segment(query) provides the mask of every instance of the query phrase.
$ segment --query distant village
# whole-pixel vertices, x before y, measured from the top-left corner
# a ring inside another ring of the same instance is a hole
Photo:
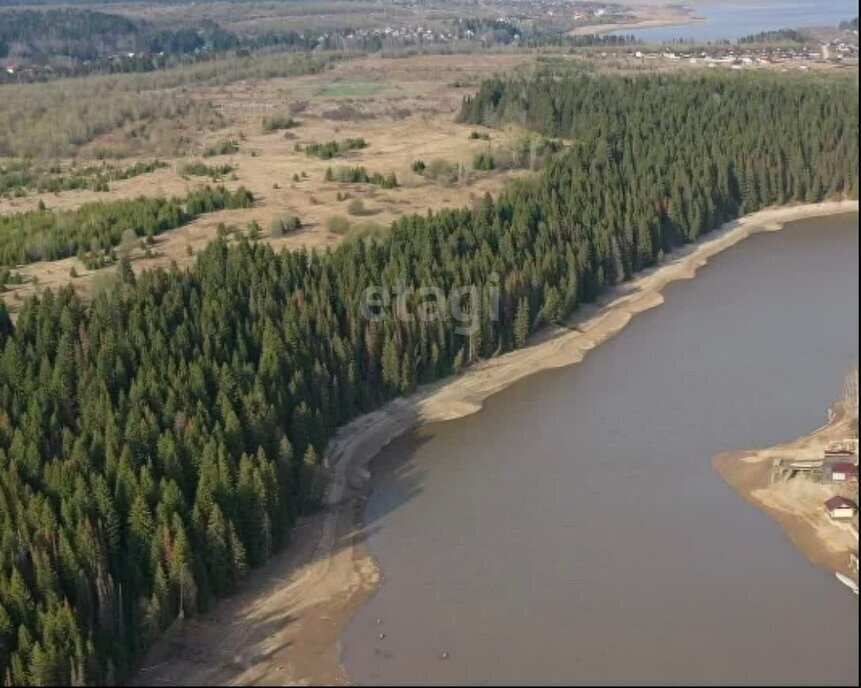
[[[796,66],[802,70],[809,67],[806,63],[813,62],[851,67],[857,67],[859,50],[857,41],[853,43],[841,38],[836,38],[821,44],[785,45],[753,44],[715,44],[704,47],[693,47],[688,48],[676,46],[665,49],[640,47],[633,48],[629,53],[638,60],[675,61],[684,61],[693,65],[697,64],[712,68],[722,66],[738,70],[751,67],[781,65],[787,67]]]
[[[288,32],[281,36],[275,34],[265,39],[263,45],[310,50],[357,50],[374,52],[384,50],[413,49],[457,50],[473,44],[483,47],[517,45],[526,40],[539,44],[545,40],[561,41],[571,25],[587,25],[632,19],[629,15],[620,14],[621,6],[610,3],[579,2],[574,4],[567,0],[519,0],[515,2],[495,2],[496,15],[486,14],[471,18],[435,19],[414,23],[406,22],[374,27],[348,27]],[[32,59],[25,55],[10,56],[0,64],[0,82],[19,81],[35,81],[63,76],[89,73],[93,71],[122,72],[148,71],[169,66],[170,62],[208,60],[216,54],[211,46],[203,44],[179,55],[143,50],[121,50],[92,59],[77,61],[62,57],[49,60]],[[446,6],[445,0],[401,0],[393,4],[409,8],[438,9]],[[240,38],[237,47],[254,47],[256,38]]]
[[[675,42],[652,46],[635,40],[630,36],[613,35],[569,37],[566,32],[575,28],[637,21],[621,4],[596,2],[570,2],[566,0],[502,0],[493,4],[499,14],[444,20],[430,20],[422,23],[293,32],[271,38],[272,44],[307,50],[346,50],[375,51],[404,49],[455,50],[467,48],[471,44],[487,47],[552,45],[558,47],[585,45],[606,45],[608,52],[591,51],[593,60],[623,57],[649,63],[684,63],[712,68],[725,67],[736,70],[773,66],[806,70],[812,64],[851,67],[858,66],[858,30],[852,28],[805,42],[719,43],[700,45]],[[173,63],[211,59],[215,54],[208,44],[181,55],[142,50],[126,50],[79,62],[60,57],[54,60],[6,59],[0,65],[0,82],[41,80],[96,71],[117,72],[149,71],[166,67]],[[445,5],[444,0],[398,0],[395,5],[424,9]]]

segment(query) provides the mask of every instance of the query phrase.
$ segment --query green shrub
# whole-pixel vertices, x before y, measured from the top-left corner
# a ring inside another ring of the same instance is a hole
[[[302,225],[300,220],[296,215],[290,214],[289,215],[281,216],[274,218],[270,224],[270,233],[272,237],[279,237],[300,230]]]
[[[345,236],[345,241],[354,241],[362,239],[381,239],[388,235],[391,228],[375,221],[367,220],[353,225]]]
[[[348,214],[356,216],[360,216],[368,214],[368,211],[364,203],[361,199],[354,199],[349,203],[348,208]]]
[[[197,162],[187,163],[180,167],[180,174],[184,176],[200,176],[209,177],[214,180],[218,180],[222,178],[235,170],[235,166],[228,164],[213,166],[209,166],[202,162],[196,161]]]
[[[351,226],[349,220],[341,216],[332,216],[327,220],[326,225],[327,229],[334,234],[345,235],[349,232]]]
[[[306,145],[304,149],[307,155],[324,159],[329,159],[339,156],[348,151],[362,149],[368,146],[366,142],[363,138],[348,138],[340,141],[333,140],[324,143],[312,142]],[[299,144],[297,144],[296,151],[301,150]]]
[[[496,165],[493,154],[489,152],[481,152],[474,157],[473,164],[474,169],[484,171],[490,171],[495,169]]]
[[[203,157],[211,157],[236,153],[239,149],[239,143],[234,139],[224,139],[211,146],[206,148],[203,153]]]
[[[399,185],[396,177],[393,172],[385,175],[375,172],[370,175],[364,167],[359,166],[355,167],[349,167],[327,168],[325,175],[325,181],[336,181],[344,183],[368,183],[376,185],[386,189],[396,188]]]
[[[270,117],[264,117],[262,123],[262,128],[264,133],[270,133],[281,130],[292,129],[300,124],[293,118],[289,116],[279,115]]]

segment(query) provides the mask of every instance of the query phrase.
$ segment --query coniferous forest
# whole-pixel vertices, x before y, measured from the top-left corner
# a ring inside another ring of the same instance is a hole
[[[124,232],[130,232],[135,236],[151,238],[165,231],[176,228],[202,214],[226,208],[251,207],[254,197],[244,186],[232,192],[221,186],[191,190],[184,199],[159,197],[88,203],[73,211],[52,211],[45,208],[0,217],[0,266],[24,264],[40,260],[55,260],[79,254],[101,255],[118,244]]]
[[[291,525],[319,496],[326,442],[345,421],[421,384],[456,372],[473,361],[521,346],[538,325],[560,319],[607,287],[658,261],[662,254],[744,213],[774,204],[857,196],[857,85],[853,79],[735,74],[699,76],[568,76],[489,82],[463,104],[463,120],[492,125],[511,120],[568,143],[531,178],[474,207],[400,219],[383,240],[348,242],[322,253],[282,252],[251,242],[210,244],[190,270],[152,270],[136,277],[123,261],[115,285],[85,305],[70,291],[47,293],[23,306],[14,325],[0,303],[0,673],[13,684],[106,683],[127,678],[149,643],[182,613],[192,616],[239,587],[245,574],[289,543]],[[368,285],[480,286],[480,296],[469,310],[481,325],[463,336],[450,316],[433,322],[363,319],[360,298]],[[499,275],[499,319],[490,319],[490,287]]]

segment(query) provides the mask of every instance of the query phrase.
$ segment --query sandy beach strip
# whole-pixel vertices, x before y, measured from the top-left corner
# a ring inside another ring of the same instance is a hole
[[[576,27],[568,32],[570,36],[599,34],[634,31],[642,29],[686,25],[694,23],[704,23],[706,19],[698,15],[692,10],[683,7],[649,6],[633,7],[636,18],[634,21],[586,25]]]
[[[254,572],[240,594],[220,603],[214,611],[169,631],[154,649],[138,679],[143,684],[344,684],[349,680],[340,664],[340,634],[348,619],[377,586],[381,573],[363,543],[362,515],[369,476],[369,463],[388,443],[421,424],[457,419],[479,411],[487,398],[532,374],[577,363],[590,351],[620,332],[635,315],[664,303],[663,290],[670,283],[691,278],[716,255],[756,233],[779,230],[791,221],[858,211],[858,201],[835,201],[769,209],[732,221],[697,242],[670,253],[660,266],[641,272],[636,279],[608,290],[596,303],[581,307],[565,327],[543,328],[526,347],[474,365],[461,374],[424,387],[342,427],[330,443],[323,461],[331,476],[321,512],[300,522],[290,547],[261,570]]]

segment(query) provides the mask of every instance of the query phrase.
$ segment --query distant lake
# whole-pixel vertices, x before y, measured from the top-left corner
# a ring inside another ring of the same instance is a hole
[[[741,36],[785,28],[795,28],[807,26],[837,26],[841,21],[850,19],[858,15],[858,6],[855,0],[752,0],[734,4],[712,5],[689,4],[698,16],[706,18],[705,22],[687,25],[658,27],[610,32],[615,34],[632,35],[639,39],[650,42],[661,42],[679,39],[709,42],[724,40],[736,40]]]

